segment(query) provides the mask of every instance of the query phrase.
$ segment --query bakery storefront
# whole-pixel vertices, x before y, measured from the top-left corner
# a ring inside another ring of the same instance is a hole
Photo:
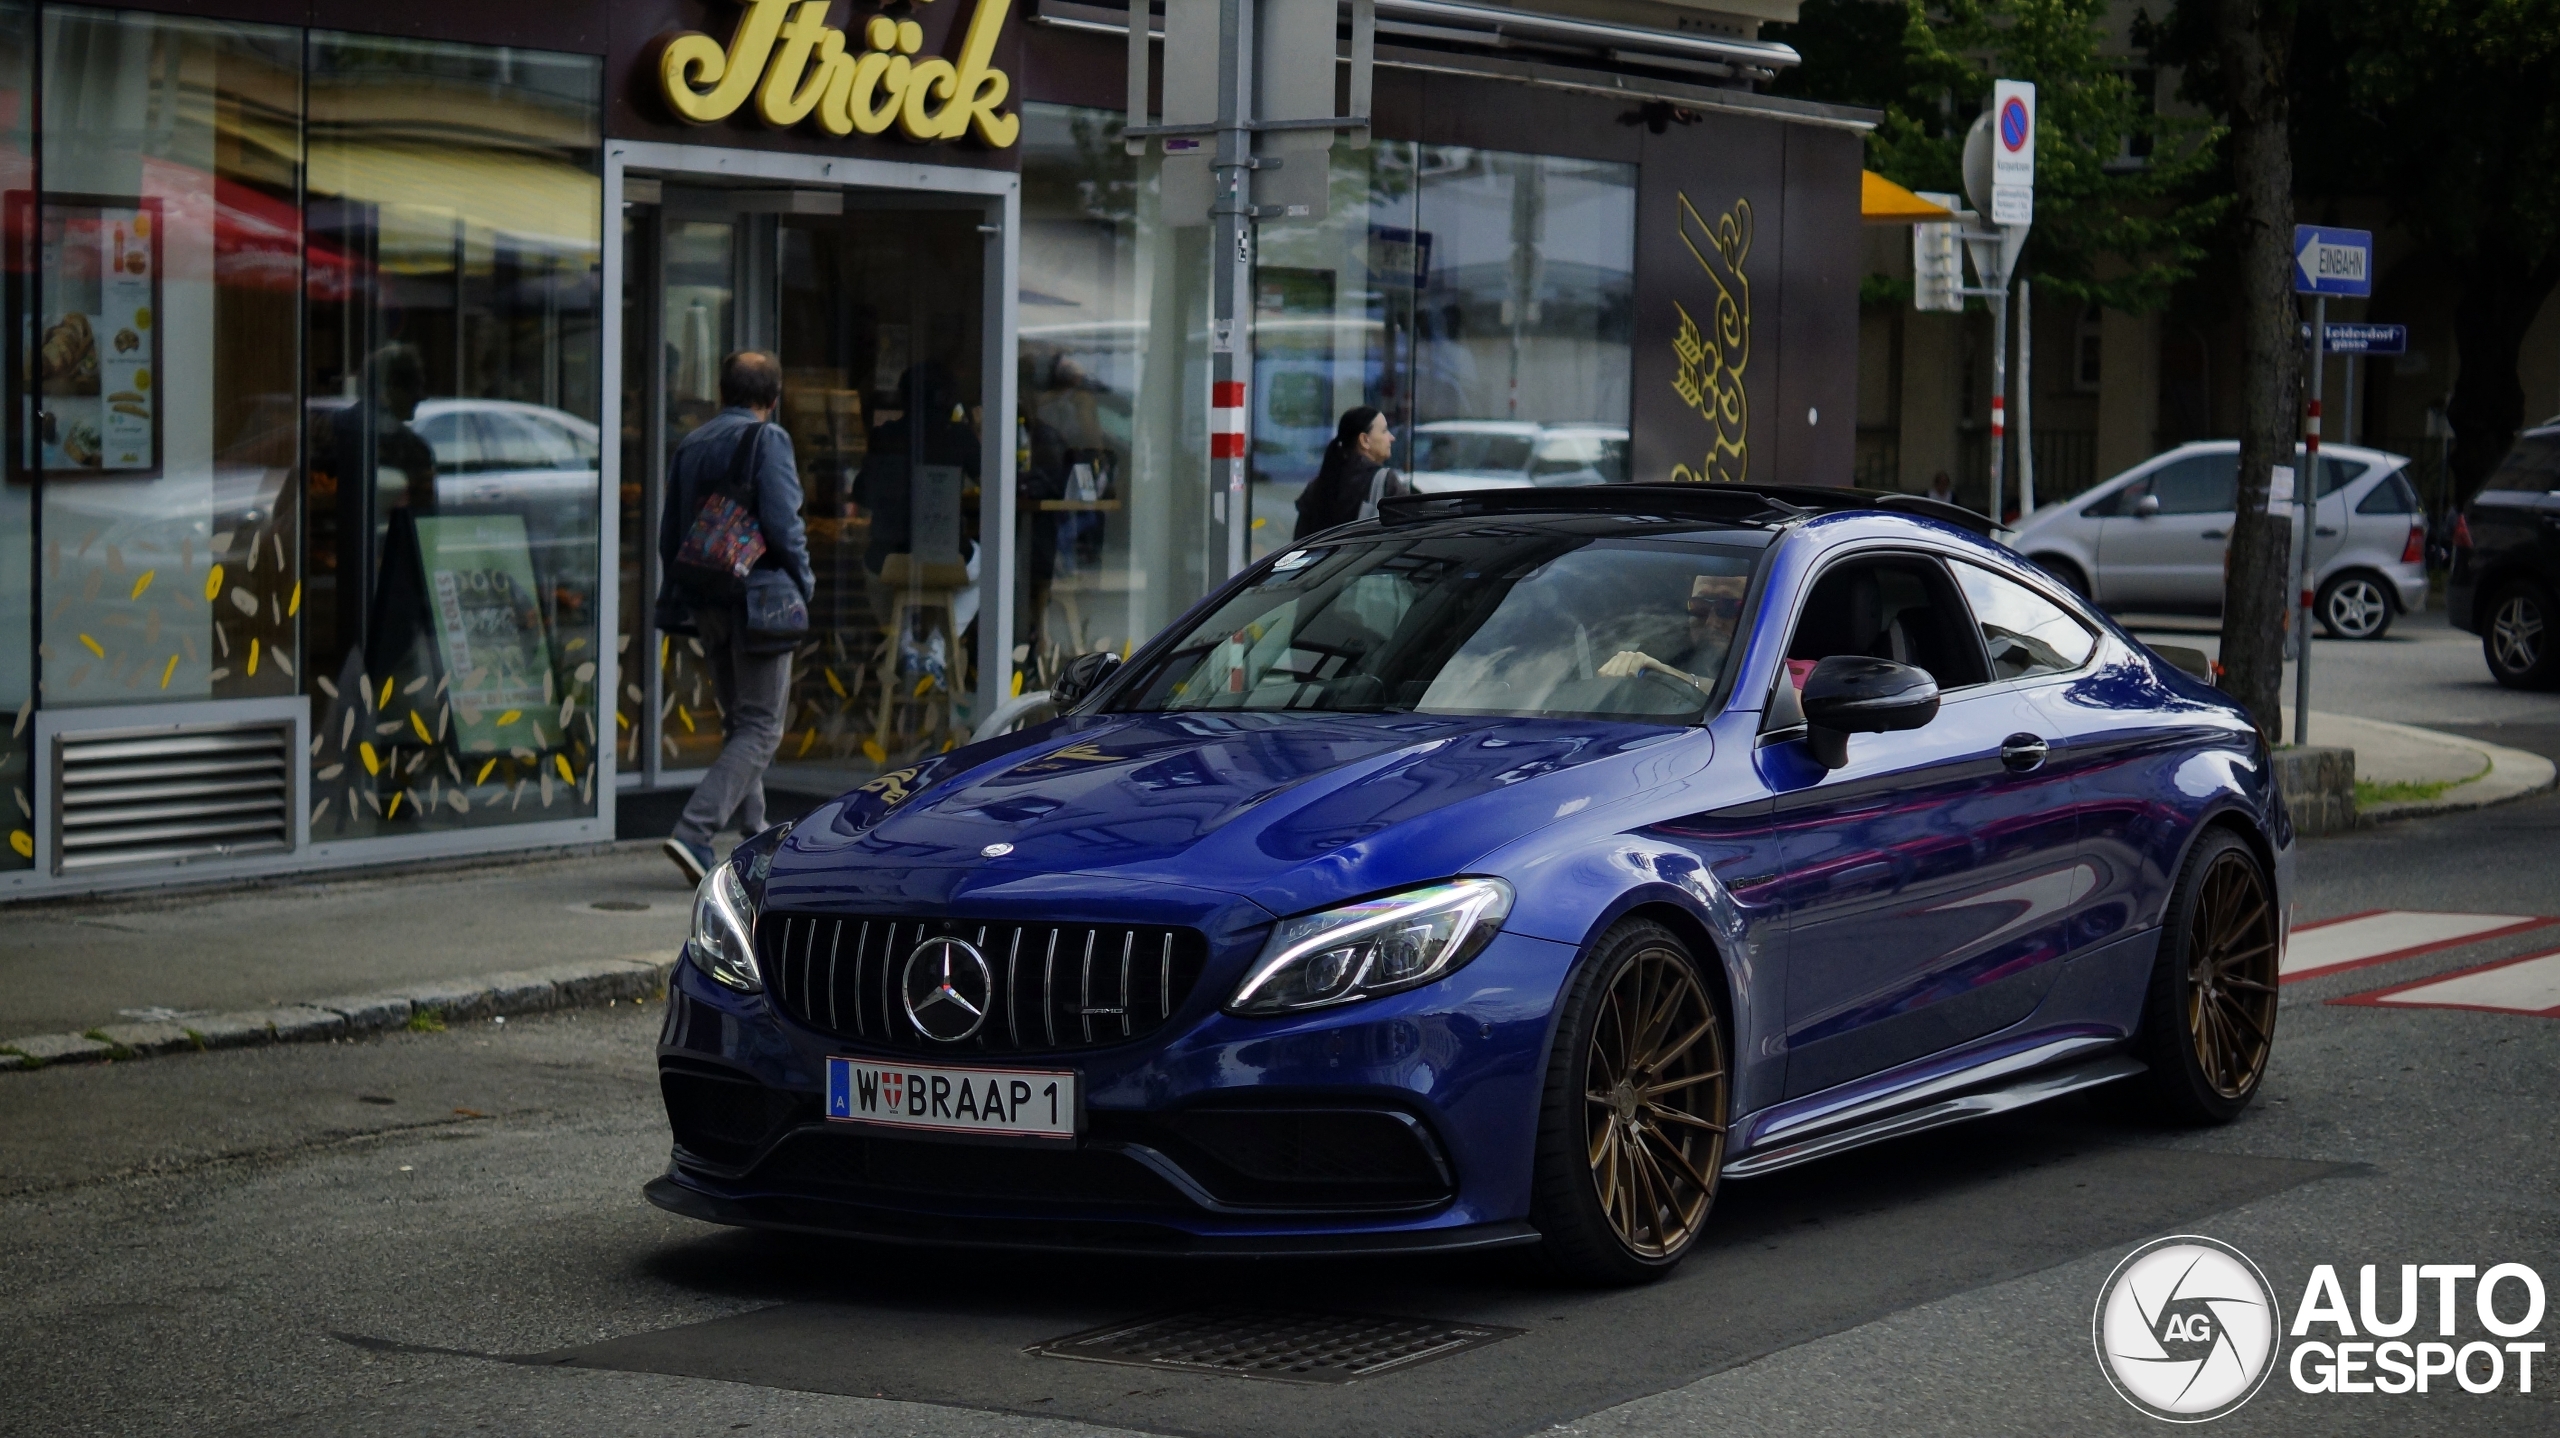
[[[1125,9],[1055,0],[572,0],[540,6],[460,0],[399,17],[343,0],[175,0],[158,9],[0,3],[0,155],[12,332],[0,520],[1,899],[661,834],[719,743],[721,717],[695,647],[651,626],[662,488],[672,445],[716,409],[719,358],[742,347],[778,355],[818,584],[771,789],[820,797],[952,743],[1073,657],[1142,641],[1225,574],[1229,526],[1209,479],[1208,227],[1165,208],[1162,155],[1125,142]],[[1252,276],[1249,550],[1282,545],[1337,414],[1364,403],[1387,413],[1403,465],[1425,484],[1847,479],[1854,427],[1860,116],[1767,98],[1749,84],[1783,59],[1744,15],[1628,0],[1567,20],[1444,0],[1380,0],[1373,129],[1323,150],[1325,204],[1259,224]]]

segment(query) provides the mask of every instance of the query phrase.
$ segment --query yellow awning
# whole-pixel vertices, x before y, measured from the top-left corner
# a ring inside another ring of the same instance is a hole
[[[1866,224],[1889,224],[1894,225],[1948,221],[1954,218],[1953,213],[1872,171],[1862,171],[1862,218]]]

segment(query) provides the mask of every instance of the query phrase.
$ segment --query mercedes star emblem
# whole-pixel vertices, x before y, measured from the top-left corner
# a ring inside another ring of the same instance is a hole
[[[914,949],[906,963],[901,984],[904,1009],[916,1033],[941,1043],[957,1043],[977,1034],[992,1003],[992,973],[982,954],[968,942],[948,936],[929,939]]]
[[[1012,843],[999,841],[985,846],[980,851],[981,857],[990,858],[997,858],[1012,853],[1015,847]]]

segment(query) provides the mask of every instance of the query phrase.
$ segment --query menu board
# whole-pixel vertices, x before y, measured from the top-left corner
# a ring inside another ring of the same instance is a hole
[[[499,754],[519,747],[542,751],[556,740],[544,683],[552,662],[522,517],[513,514],[418,518],[415,523],[436,644],[453,710],[455,747],[466,753]]]
[[[161,207],[158,199],[47,195],[38,240],[38,283],[29,336],[35,379],[30,430],[36,440],[36,460],[48,473],[90,472],[138,477],[156,474],[160,465],[161,376],[157,362],[163,239]]]

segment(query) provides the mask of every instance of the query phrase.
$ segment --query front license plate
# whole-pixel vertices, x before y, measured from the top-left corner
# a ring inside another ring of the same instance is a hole
[[[1079,1101],[1077,1074],[1073,1071],[945,1068],[881,1063],[865,1059],[829,1057],[827,1115],[832,1120],[922,1131],[1074,1141],[1078,1133]]]

